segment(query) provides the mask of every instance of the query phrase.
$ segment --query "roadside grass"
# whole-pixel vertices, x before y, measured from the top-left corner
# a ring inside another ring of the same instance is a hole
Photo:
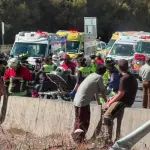
[[[37,137],[34,135],[28,132],[24,131],[20,129],[12,128],[6,131],[1,128],[0,133],[0,150],[108,150],[109,146],[105,148],[102,148],[100,143],[88,143],[79,145],[75,145],[71,138],[62,134],[57,134],[44,137]]]

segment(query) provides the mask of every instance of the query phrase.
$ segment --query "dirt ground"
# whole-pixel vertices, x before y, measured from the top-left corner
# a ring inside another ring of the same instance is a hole
[[[48,137],[39,138],[27,132],[23,131],[19,129],[14,129],[4,130],[0,125],[0,150],[108,150],[108,148],[100,148],[101,146],[94,143],[87,144],[83,145],[77,147],[70,139],[71,138],[67,137],[60,135],[52,135]]]

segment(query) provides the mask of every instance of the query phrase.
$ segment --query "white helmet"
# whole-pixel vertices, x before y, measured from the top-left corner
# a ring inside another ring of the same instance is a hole
[[[19,63],[17,58],[12,58],[8,60],[8,66],[9,68],[13,68],[17,67],[18,63]]]
[[[60,51],[58,54],[58,56],[60,59],[63,55],[64,57],[65,52],[64,51]]]
[[[57,61],[58,60],[58,56],[57,55],[53,55],[52,58],[53,61]]]
[[[56,70],[56,72],[59,72],[61,74],[65,74],[63,75],[67,74],[71,74],[71,70],[69,69],[65,69],[62,67],[58,67]]]

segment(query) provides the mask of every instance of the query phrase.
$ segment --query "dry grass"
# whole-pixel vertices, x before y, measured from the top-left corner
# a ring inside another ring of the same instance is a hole
[[[70,138],[63,135],[53,135],[45,137],[39,138],[32,134],[24,131],[20,129],[16,129],[12,128],[6,131],[6,130],[4,131],[1,127],[0,132],[0,150],[108,150],[108,148],[104,149],[99,147],[101,146],[99,145],[94,143],[78,145],[78,146],[73,143],[70,139]],[[97,148],[98,147],[100,148]]]

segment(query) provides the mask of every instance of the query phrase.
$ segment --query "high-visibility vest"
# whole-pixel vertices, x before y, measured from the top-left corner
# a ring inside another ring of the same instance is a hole
[[[93,63],[91,63],[90,68],[92,73],[94,73],[96,70],[96,65]]]
[[[82,77],[87,77],[90,73],[91,72],[90,68],[86,67],[81,67],[77,70],[81,71],[82,75]]]
[[[43,64],[44,72],[48,72],[47,73],[52,71],[53,70],[53,66],[51,65],[49,65],[45,64],[44,66]]]
[[[107,85],[109,77],[109,72],[107,70],[103,76],[103,79],[104,85]]]

